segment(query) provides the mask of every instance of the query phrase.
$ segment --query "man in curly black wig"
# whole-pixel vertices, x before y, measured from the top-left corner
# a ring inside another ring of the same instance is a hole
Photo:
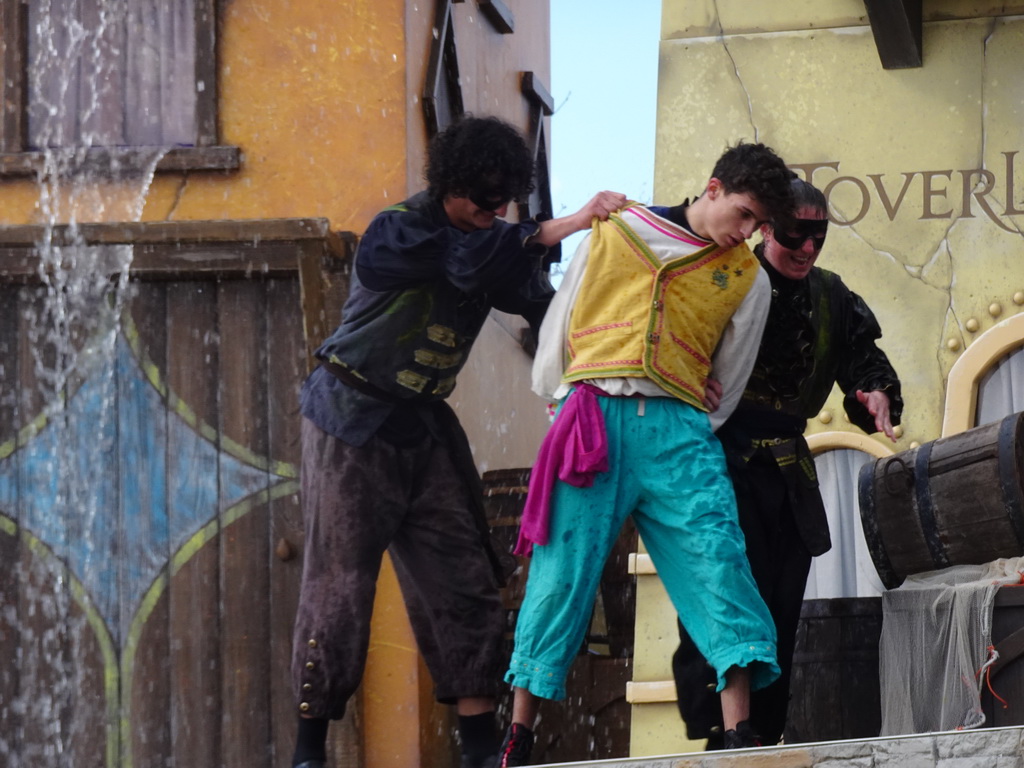
[[[772,284],[771,308],[752,373],[735,412],[716,431],[726,453],[753,576],[776,624],[781,675],[775,682],[751,695],[750,724],[766,745],[778,744],[786,727],[790,695],[790,678],[797,630],[812,558],[831,548],[829,526],[811,454],[803,435],[808,419],[819,413],[836,382],[846,395],[844,405],[850,421],[867,433],[882,432],[894,440],[893,424],[898,424],[903,406],[899,378],[876,341],[881,335],[880,325],[862,298],[847,288],[838,275],[815,266],[828,232],[828,208],[825,196],[808,181],[793,180],[794,210],[762,229],[763,241],[753,249]],[[680,623],[680,646],[672,659],[679,706],[690,739],[708,739],[708,749],[724,748],[724,729],[717,699],[708,688],[715,675]],[[800,733],[788,733],[785,739],[803,741]]]
[[[495,118],[466,119],[438,135],[429,148],[426,176],[429,193],[440,200],[449,197],[467,200],[486,212],[492,212],[502,203],[525,198],[533,189],[532,157],[526,143],[518,131],[506,123]]]
[[[362,237],[357,251],[342,323],[315,353],[320,363],[302,388],[302,496],[306,533],[304,570],[294,636],[292,672],[300,719],[294,766],[323,768],[328,721],[341,718],[364,670],[376,581],[384,552],[390,552],[417,641],[432,676],[438,701],[457,705],[464,768],[488,766],[498,748],[494,698],[497,693],[504,614],[498,593],[499,563],[489,544],[479,479],[465,434],[446,401],[491,308],[519,314],[538,326],[552,294],[542,262],[548,248],[626,203],[622,194],[601,192],[573,215],[544,221],[503,222],[511,201],[530,193],[534,161],[519,131],[496,118],[466,117],[440,133],[430,145],[426,176],[430,188],[377,214]]]

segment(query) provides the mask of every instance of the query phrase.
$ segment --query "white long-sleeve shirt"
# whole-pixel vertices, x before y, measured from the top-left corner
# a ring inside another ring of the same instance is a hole
[[[763,269],[759,269],[754,283],[729,321],[712,356],[711,376],[722,383],[723,393],[719,408],[709,415],[712,429],[717,429],[731,414],[738,404],[755,361],[771,300],[771,290],[769,278]],[[541,328],[532,373],[532,390],[547,399],[560,399],[568,393],[571,385],[561,382],[566,363],[569,321],[582,283],[588,256],[590,235],[579,246],[549,307]],[[648,378],[622,377],[587,380],[612,396],[640,395],[650,397],[672,397],[669,393]],[[683,256],[700,248],[674,239],[663,243],[648,243],[652,250],[663,262]],[[656,216],[648,210],[646,216]]]

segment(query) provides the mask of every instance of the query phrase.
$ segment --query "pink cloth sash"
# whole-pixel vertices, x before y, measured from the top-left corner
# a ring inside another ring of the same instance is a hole
[[[591,487],[596,473],[608,470],[608,446],[603,416],[597,397],[604,394],[600,389],[580,382],[566,401],[543,441],[530,477],[528,492],[514,554],[530,556],[533,544],[545,545],[548,541],[551,498],[556,478],[576,487]]]

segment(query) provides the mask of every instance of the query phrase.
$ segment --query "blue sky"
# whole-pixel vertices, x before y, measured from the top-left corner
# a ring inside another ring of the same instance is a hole
[[[656,0],[551,0],[551,91],[555,105],[550,138],[552,201],[555,216],[572,213],[603,188],[618,191],[639,202],[652,203],[659,30],[662,4]],[[563,265],[568,261],[583,234],[569,238],[563,246]]]

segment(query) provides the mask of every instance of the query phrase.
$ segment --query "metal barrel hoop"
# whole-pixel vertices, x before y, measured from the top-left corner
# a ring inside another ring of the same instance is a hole
[[[913,487],[914,483],[913,471],[907,465],[899,456],[892,456],[885,460],[882,469],[882,474],[883,484],[887,492],[891,495],[899,495],[907,489]],[[896,476],[895,473],[891,473],[890,469],[893,464],[897,464],[902,477],[902,488],[894,488],[893,483]]]

